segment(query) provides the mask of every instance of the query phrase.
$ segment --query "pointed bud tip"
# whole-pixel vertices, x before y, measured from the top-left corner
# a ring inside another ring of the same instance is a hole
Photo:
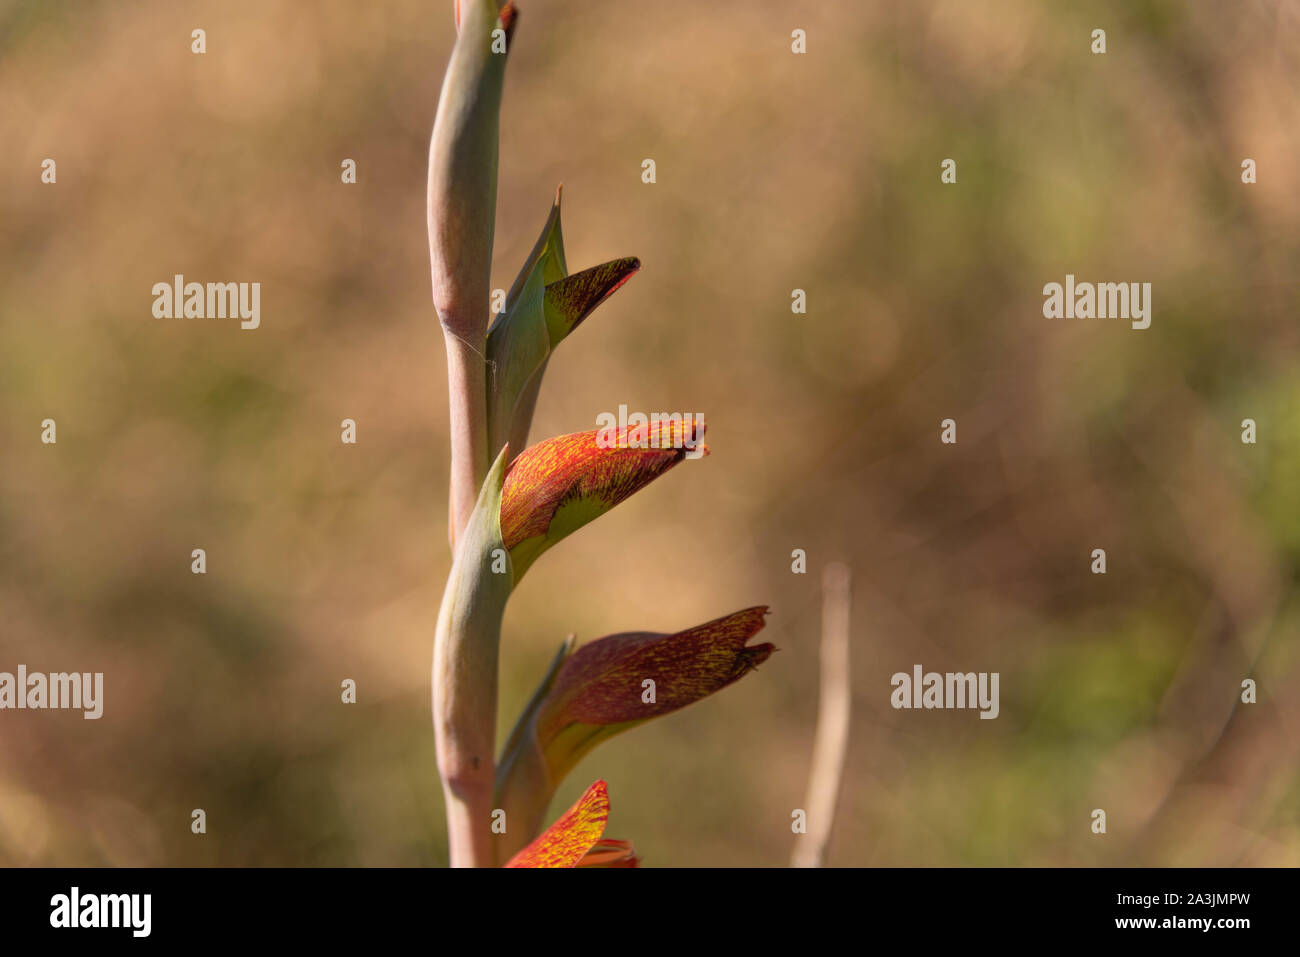
[[[509,0],[502,8],[499,15],[499,19],[503,28],[506,32],[507,46],[507,50],[509,48],[518,19],[519,14],[518,9],[513,2],[513,0]]]

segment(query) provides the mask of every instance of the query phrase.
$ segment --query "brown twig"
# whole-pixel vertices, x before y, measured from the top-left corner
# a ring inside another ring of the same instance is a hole
[[[830,837],[847,752],[851,707],[849,645],[851,598],[851,573],[847,565],[833,562],[824,569],[822,578],[823,606],[820,654],[820,682],[819,709],[811,770],[806,801],[807,833],[798,838],[790,864],[795,867],[819,867],[823,864]]]

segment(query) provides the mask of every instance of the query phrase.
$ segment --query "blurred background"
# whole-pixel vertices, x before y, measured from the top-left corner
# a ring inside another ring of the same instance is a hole
[[[610,836],[634,841],[647,866],[785,865],[792,849],[791,810],[804,806],[817,707],[821,568],[835,560],[853,567],[852,729],[829,865],[1300,864],[1300,326],[1300,3],[1169,0],[866,3],[523,0],[504,92],[493,287],[509,288],[562,182],[569,268],[637,254],[645,268],[562,346],[548,368],[532,438],[594,428],[600,411],[702,411],[712,455],[681,466],[544,557],[519,586],[504,621],[500,734],[504,736],[560,641],[628,630],[676,631],[756,603],[773,608],[764,633],[781,651],[735,688],[601,745],[563,783],[552,817],[600,776],[610,783]],[[450,2],[92,2],[7,0],[0,7],[0,670],[104,671],[104,718],[54,711],[0,712],[0,863],[24,865],[445,865],[446,846],[428,705],[433,624],[448,568],[445,355],[430,297],[424,201],[428,137],[454,29]],[[1154,318],[1145,332],[1118,320],[1044,320],[1042,287],[1069,272],[1081,280],[1152,282]],[[923,668],[1001,673],[1001,715],[891,709],[890,675]],[[151,286],[178,273],[196,281],[260,281],[262,324],[153,318]],[[958,421],[957,445],[940,444],[941,419]],[[190,809],[206,809],[208,834],[190,833]],[[1244,678],[1258,681],[1258,704],[1239,703]],[[357,421],[357,445],[340,443],[341,419]],[[39,441],[45,417],[57,420],[57,446]],[[1108,574],[1089,573],[1096,547],[1107,549]],[[1092,809],[1107,810],[1108,834],[1091,833]],[[939,183],[944,158],[957,160],[957,184]],[[807,315],[791,315],[793,289],[807,290]],[[1258,444],[1239,441],[1245,417],[1258,422]],[[357,704],[339,703],[343,679],[357,681]],[[791,574],[794,548],[807,550],[808,574]],[[1242,159],[1256,160],[1258,184],[1241,183]],[[44,158],[57,160],[57,184],[40,183]],[[343,159],[357,161],[357,184],[340,183]],[[657,161],[657,184],[641,183],[642,159]],[[1106,29],[1107,53],[1090,52],[1092,29]],[[194,28],[206,29],[207,54],[190,53]],[[190,573],[197,547],[207,549],[207,575]],[[791,53],[792,30],[806,30],[807,54]]]

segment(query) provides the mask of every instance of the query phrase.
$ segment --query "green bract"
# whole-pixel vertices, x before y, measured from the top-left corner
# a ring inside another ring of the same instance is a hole
[[[575,327],[640,267],[640,261],[632,257],[614,260],[569,276],[563,246],[560,211],[560,190],[538,239],[506,298],[505,306],[488,331],[486,349],[488,362],[487,395],[489,448],[493,454],[507,444],[518,453],[524,450],[539,389],[550,354]]]

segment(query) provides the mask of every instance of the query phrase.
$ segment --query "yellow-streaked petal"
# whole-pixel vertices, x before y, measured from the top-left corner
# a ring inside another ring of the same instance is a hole
[[[629,428],[589,431],[556,437],[531,446],[516,458],[508,471],[502,495],[501,528],[518,580],[537,557],[556,542],[617,505],[694,452],[708,453],[701,441],[706,428],[700,416],[691,415],[666,421],[661,429]]]
[[[513,857],[503,866],[513,868],[575,868],[600,840],[603,834],[609,814],[609,802],[606,783],[599,779],[586,791],[572,807],[534,841]]]

